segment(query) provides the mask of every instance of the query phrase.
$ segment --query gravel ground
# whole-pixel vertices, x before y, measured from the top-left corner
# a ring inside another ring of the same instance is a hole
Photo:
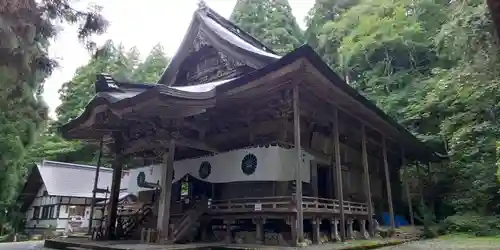
[[[46,249],[48,248],[43,248],[43,241],[28,241],[24,242],[14,242],[4,243],[0,243],[0,250],[39,250]]]

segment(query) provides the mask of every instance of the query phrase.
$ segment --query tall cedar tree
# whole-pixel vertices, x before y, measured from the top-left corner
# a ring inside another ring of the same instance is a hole
[[[302,31],[298,25],[295,18],[292,13],[292,10],[287,0],[238,0],[232,13],[230,19],[233,22],[243,30],[274,50],[278,54],[283,55],[304,43]]]
[[[56,64],[54,60],[48,56],[47,50],[50,39],[56,35],[56,23],[62,22],[80,25],[78,36],[90,49],[93,45],[87,38],[90,34],[103,32],[106,25],[105,21],[99,14],[99,9],[95,8],[90,11],[80,11],[75,9],[72,1],[64,0],[20,0],[18,1],[0,1],[0,210],[16,211],[8,207],[13,205],[13,201],[27,168],[23,161],[26,157],[27,151],[34,142],[38,134],[44,127],[47,116],[47,108],[41,97],[43,90],[43,81],[49,76]],[[10,222],[0,218],[0,229],[4,227],[4,222]],[[14,214],[9,214],[7,218],[15,218]]]

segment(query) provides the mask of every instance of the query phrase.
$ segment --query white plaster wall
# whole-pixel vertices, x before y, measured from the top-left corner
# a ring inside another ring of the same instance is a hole
[[[25,215],[26,221],[25,227],[29,230],[34,227],[38,229],[43,229],[51,227],[59,231],[63,231],[68,227],[69,205],[60,205],[59,216],[60,219],[55,218],[53,219],[36,220],[32,219],[34,211],[34,206],[55,205],[52,215],[48,215],[53,217],[57,216],[57,208],[60,201],[61,197],[56,196],[52,197],[48,196],[43,196],[44,191],[46,191],[46,187],[42,183],[42,186],[38,192],[34,200],[28,209]],[[85,198],[71,198],[71,200],[67,197],[63,197],[62,200],[63,203],[69,203],[77,205],[85,205]],[[85,206],[85,212],[83,218],[82,227],[88,227],[88,220],[90,216],[90,206]],[[42,209],[40,208],[38,217],[40,218],[42,214]]]
[[[58,224],[56,219],[38,220],[33,220],[34,206],[50,205],[54,205],[58,203],[58,197],[43,196],[45,190],[47,189],[43,183],[36,196],[36,197],[28,209],[25,215],[26,223],[25,227],[31,228],[36,226],[36,228],[57,228]],[[39,211],[39,218],[42,213],[42,208]],[[56,213],[57,209],[56,207],[52,213]]]

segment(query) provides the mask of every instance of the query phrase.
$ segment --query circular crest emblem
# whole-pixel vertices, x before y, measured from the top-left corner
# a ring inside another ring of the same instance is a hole
[[[144,186],[145,182],[145,177],[146,179],[145,173],[141,171],[141,172],[138,173],[137,178],[137,184],[139,187]]]
[[[256,169],[257,165],[257,158],[255,155],[251,154],[247,154],[243,159],[241,165],[242,170],[246,175],[250,175],[254,173]]]
[[[205,162],[202,162],[199,168],[199,174],[200,178],[205,179],[210,175],[211,171],[211,166],[209,162],[207,161],[203,161]]]

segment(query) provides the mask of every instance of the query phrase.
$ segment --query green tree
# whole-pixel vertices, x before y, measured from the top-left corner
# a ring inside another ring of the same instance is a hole
[[[303,36],[302,31],[298,25],[292,13],[292,10],[287,0],[238,0],[231,15],[230,20],[240,27],[244,31],[248,33],[278,53],[282,55],[303,44]]]
[[[0,136],[0,204],[11,206],[27,168],[23,161],[27,154],[27,150],[33,145],[39,131],[44,128],[47,117],[47,108],[41,97],[43,90],[43,81],[49,76],[56,64],[54,60],[48,56],[47,50],[51,40],[56,34],[55,24],[62,22],[80,25],[78,36],[91,49],[93,43],[87,39],[92,33],[101,33],[107,24],[95,8],[90,11],[78,11],[72,8],[73,3],[67,0],[44,0],[40,1],[26,0],[24,1],[1,1],[0,6]]]
[[[314,6],[309,12],[307,18],[307,28],[305,32],[305,39],[309,45],[314,48],[318,49],[321,31],[326,23],[334,21],[340,18],[341,14],[343,13],[351,7],[357,5],[360,0],[316,0]],[[326,53],[324,52],[318,52],[321,53]]]
[[[442,206],[451,207],[446,213],[471,210],[483,213],[497,212],[496,204],[500,201],[495,175],[495,142],[498,135],[499,99],[498,46],[492,33],[491,19],[483,1],[457,1],[421,0],[413,1],[375,0],[369,1],[365,0],[335,12],[331,17],[322,19],[324,23],[311,21],[310,33],[318,40],[316,49],[331,66],[345,77],[347,81],[422,139],[436,147],[445,148],[450,158],[450,163],[432,171],[432,181],[426,181],[426,199],[439,200]],[[332,7],[321,1],[322,5],[317,3],[315,13],[331,13]],[[324,10],[317,7],[330,6]]]
[[[166,68],[170,60],[166,55],[163,48],[160,44],[156,44],[152,49],[149,54],[143,62],[138,64],[137,68],[134,71],[132,75],[132,80],[139,82],[148,83],[157,83],[159,80],[163,72]]]

